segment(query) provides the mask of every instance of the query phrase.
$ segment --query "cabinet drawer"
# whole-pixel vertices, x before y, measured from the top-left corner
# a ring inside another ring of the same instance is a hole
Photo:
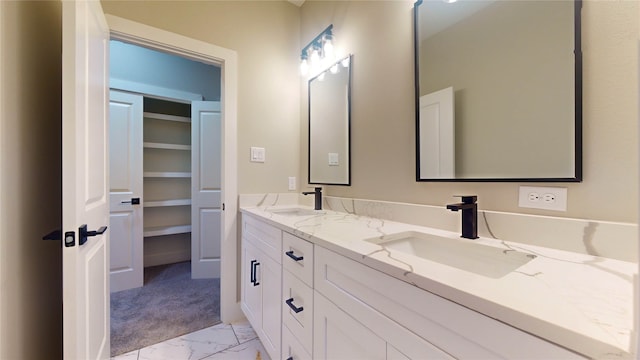
[[[313,337],[312,336],[314,303],[313,290],[296,277],[286,270],[283,273],[282,310],[282,323],[291,330],[294,335],[307,352],[311,353]]]
[[[282,331],[282,358],[288,360],[312,360],[311,356],[295,337],[287,327],[288,326],[283,326]]]
[[[242,237],[251,242],[260,250],[279,264],[281,264],[282,237],[282,231],[274,227],[247,215],[243,214],[242,217]]]
[[[404,282],[352,260],[320,247],[315,247],[314,288],[329,298],[340,307],[384,338],[408,357],[412,358],[403,347],[398,345],[403,343],[403,333],[421,338],[431,343],[436,353],[440,349],[456,358],[473,358],[510,359],[519,358],[556,359],[585,359],[576,354],[450,301]],[[394,326],[400,328],[393,331]]]
[[[283,268],[287,270],[297,277],[309,286],[313,288],[313,244],[307,241],[285,232],[283,232],[283,248],[282,252],[283,256]]]

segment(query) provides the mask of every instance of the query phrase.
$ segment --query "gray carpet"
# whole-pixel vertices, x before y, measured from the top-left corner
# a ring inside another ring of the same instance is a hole
[[[119,355],[220,323],[220,279],[191,279],[190,262],[145,268],[145,278],[143,287],[111,293],[111,356]]]

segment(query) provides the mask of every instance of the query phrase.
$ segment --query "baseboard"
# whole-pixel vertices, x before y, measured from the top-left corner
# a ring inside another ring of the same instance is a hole
[[[159,253],[151,254],[144,254],[144,267],[155,266],[174,263],[186,261],[190,261],[191,255],[190,250],[185,251],[175,251]]]

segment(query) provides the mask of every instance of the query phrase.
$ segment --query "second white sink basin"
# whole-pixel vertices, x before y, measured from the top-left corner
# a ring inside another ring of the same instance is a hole
[[[384,247],[387,250],[400,252],[453,267],[480,275],[493,278],[499,278],[506,275],[532,260],[537,256],[515,250],[501,248],[480,244],[468,239],[452,238],[419,232],[409,231],[366,240]]]
[[[321,210],[316,210],[305,208],[301,208],[295,207],[293,208],[288,208],[272,209],[267,211],[272,213],[284,216],[307,216],[322,215],[326,213]]]

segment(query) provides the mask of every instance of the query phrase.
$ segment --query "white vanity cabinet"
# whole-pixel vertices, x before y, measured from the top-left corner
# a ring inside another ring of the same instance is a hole
[[[398,279],[318,245],[309,242],[249,216],[243,216],[242,273],[242,308],[272,359],[300,360],[317,359],[379,359],[398,360],[423,359],[584,359],[584,357]]]
[[[242,248],[241,271],[241,308],[262,342],[271,359],[279,359],[281,352],[281,323],[282,266],[280,257],[282,246],[282,231],[253,218],[248,216],[242,216]]]

